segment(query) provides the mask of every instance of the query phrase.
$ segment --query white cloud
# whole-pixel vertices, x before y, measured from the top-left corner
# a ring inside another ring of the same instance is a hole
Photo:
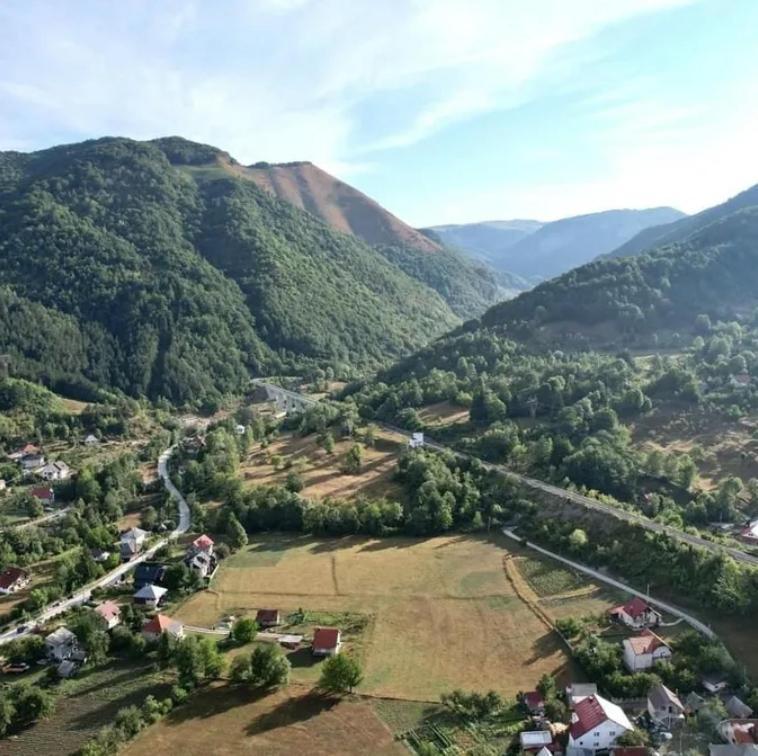
[[[224,147],[242,161],[304,159],[339,168],[344,176],[367,168],[366,152],[414,143],[455,122],[529,97],[528,88],[552,57],[568,44],[631,16],[679,4],[684,0],[616,0],[610,4],[587,0],[540,0],[526,4],[518,0],[388,0],[383,2],[339,0],[232,0],[216,3],[134,0],[125,4],[88,2],[52,4],[38,0],[9,0],[0,9],[0,87],[5,102],[0,115],[0,146],[40,147],[62,133],[77,139],[111,133],[143,138],[176,133]],[[428,93],[397,115],[392,128],[364,143],[360,128],[361,109],[374,98],[416,88]]]

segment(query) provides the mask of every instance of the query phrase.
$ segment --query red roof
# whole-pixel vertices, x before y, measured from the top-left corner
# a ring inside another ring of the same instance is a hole
[[[576,719],[572,722],[570,732],[571,736],[576,740],[605,722],[608,718],[601,704],[595,696],[590,696],[583,699],[574,706],[574,712]]]
[[[636,656],[651,653],[659,648],[668,646],[664,640],[650,630],[645,630],[638,636],[629,638],[628,641]]]
[[[340,639],[340,630],[336,628],[317,628],[314,633],[313,643],[312,644],[313,648],[322,649],[337,649]]]
[[[538,691],[530,691],[523,694],[523,698],[525,705],[531,710],[541,709],[544,705],[544,699]]]
[[[625,604],[617,607],[610,611],[611,614],[622,612],[635,619],[641,616],[651,610],[651,608],[644,600],[639,597],[635,597]]]
[[[19,579],[24,579],[28,577],[28,574],[20,568],[16,567],[7,567],[0,575],[0,588],[8,590],[7,589],[14,585]]]
[[[143,626],[143,632],[157,634],[161,634],[171,627],[176,621],[165,615],[157,614]]]
[[[50,501],[54,501],[54,493],[53,489],[44,487],[39,487],[32,489],[31,493],[34,498],[41,500]]]
[[[202,550],[206,550],[214,545],[214,541],[207,535],[203,534],[193,541],[193,546],[198,549]]]
[[[95,607],[94,611],[97,613],[107,621],[116,618],[116,619],[120,618],[121,611],[119,606],[114,601],[106,601]]]
[[[17,450],[16,454],[25,455],[38,454],[40,450],[36,445],[29,443],[23,447]]]

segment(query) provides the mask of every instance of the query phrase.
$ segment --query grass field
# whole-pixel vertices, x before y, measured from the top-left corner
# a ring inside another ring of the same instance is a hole
[[[354,442],[350,440],[336,442],[334,452],[329,454],[318,445],[315,435],[304,437],[288,434],[281,436],[264,449],[257,448],[241,465],[240,476],[249,486],[258,485],[284,484],[290,471],[297,471],[304,483],[303,496],[317,499],[329,496],[340,499],[352,500],[361,495],[373,498],[385,497],[402,500],[404,491],[393,479],[396,468],[398,453],[407,441],[403,436],[384,431],[377,432],[374,448],[364,448],[362,471],[356,475],[344,475],[341,470],[346,455]],[[276,470],[272,462],[278,455],[282,464]]]
[[[469,411],[467,408],[452,404],[446,401],[424,407],[419,412],[419,418],[425,424],[431,426],[443,427],[468,422],[469,418]]]
[[[61,756],[74,753],[101,727],[112,722],[120,708],[132,705],[140,705],[149,693],[164,698],[170,687],[152,672],[152,665],[128,663],[115,663],[61,683],[58,689],[59,694],[54,713],[47,719],[40,722],[11,739],[0,744],[0,752],[5,756]]]
[[[265,754],[272,756],[307,753],[313,756],[331,756],[335,754],[375,754],[381,756],[408,754],[407,750],[393,738],[392,732],[378,717],[371,702],[356,697],[346,700],[329,699],[315,695],[307,688],[295,684],[269,695],[261,695],[242,688],[220,685],[194,694],[190,702],[144,733],[125,749],[126,756],[152,756],[156,753],[180,753],[184,756],[207,755]]]
[[[347,644],[363,661],[365,679],[360,692],[415,700],[438,701],[441,693],[455,688],[496,690],[508,696],[533,686],[545,672],[566,676],[569,661],[557,638],[514,591],[503,570],[503,555],[514,546],[499,537],[450,536],[425,540],[352,538],[319,540],[303,536],[264,537],[222,564],[210,590],[194,595],[175,611],[175,617],[191,625],[210,626],[227,614],[244,615],[262,607],[276,608],[286,613],[302,608],[309,611],[350,613],[366,617],[365,629]],[[313,682],[319,667],[310,662],[296,665],[292,678],[297,682]],[[581,596],[578,613],[585,611],[586,597]]]

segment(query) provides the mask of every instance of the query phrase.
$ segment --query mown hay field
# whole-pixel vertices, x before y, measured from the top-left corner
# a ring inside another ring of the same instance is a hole
[[[500,536],[480,537],[468,535],[439,537],[426,540],[398,538],[380,540],[365,538],[319,539],[303,536],[264,536],[222,564],[210,590],[191,596],[174,614],[188,625],[212,626],[227,614],[250,615],[258,608],[276,608],[285,613],[298,611],[359,614],[367,618],[360,636],[347,638],[346,651],[361,658],[365,675],[361,693],[415,700],[438,701],[441,693],[457,688],[498,691],[506,696],[534,686],[544,672],[567,677],[570,662],[557,637],[516,594],[503,569],[503,556],[517,548]],[[319,664],[305,659],[301,650],[292,674],[295,682],[312,683],[318,678]],[[587,597],[581,594],[577,614],[585,613]]]

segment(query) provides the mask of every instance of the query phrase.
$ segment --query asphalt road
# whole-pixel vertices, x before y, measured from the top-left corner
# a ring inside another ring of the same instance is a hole
[[[570,501],[588,509],[606,514],[625,521],[636,524],[650,531],[668,535],[682,542],[708,550],[714,553],[727,552],[735,561],[758,566],[758,558],[739,549],[714,543],[706,539],[654,521],[641,515],[608,505],[586,496],[512,471],[501,465],[496,465],[479,460],[488,469],[496,470],[529,488],[549,494]],[[255,382],[271,391],[280,393],[286,397],[293,397],[311,404],[317,404],[319,401],[259,380]],[[472,459],[471,456],[439,444],[427,437],[424,442],[426,446],[438,451],[449,452],[462,459]],[[411,432],[391,425],[376,423],[381,426],[410,438]]]
[[[25,629],[19,632],[18,625],[0,634],[0,645],[29,634],[36,625],[42,624],[57,616],[85,603],[90,599],[93,590],[111,584],[133,569],[142,562],[150,560],[161,548],[187,531],[190,526],[190,510],[184,498],[170,479],[168,472],[168,461],[175,447],[171,447],[160,454],[158,461],[158,472],[171,496],[177,503],[179,514],[179,522],[177,528],[154,544],[135,558],[118,566],[97,580],[79,589],[69,597],[45,608],[32,619],[21,625]]]

